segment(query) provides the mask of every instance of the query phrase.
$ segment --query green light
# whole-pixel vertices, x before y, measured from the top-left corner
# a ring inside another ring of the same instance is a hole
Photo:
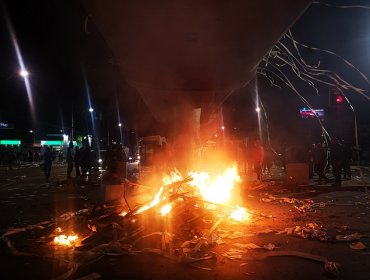
[[[21,143],[21,141],[19,140],[0,140],[0,145],[20,145]]]
[[[54,146],[61,146],[63,145],[63,141],[51,140],[43,140],[45,141],[41,141],[41,145]]]
[[[54,140],[42,140],[41,143],[42,146],[46,145],[49,146],[62,146],[64,145],[64,141]],[[73,141],[74,146],[77,146],[77,142],[75,141]],[[67,145],[69,144],[67,143],[66,143]]]

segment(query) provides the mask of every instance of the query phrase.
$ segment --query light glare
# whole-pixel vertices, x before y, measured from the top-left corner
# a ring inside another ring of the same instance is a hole
[[[22,68],[19,72],[19,74],[20,76],[25,78],[29,76],[29,72],[27,70],[23,69]]]

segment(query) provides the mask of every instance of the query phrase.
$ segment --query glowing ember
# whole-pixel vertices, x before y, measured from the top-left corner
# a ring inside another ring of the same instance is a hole
[[[127,211],[123,211],[118,215],[124,217],[125,216],[129,213]]]
[[[164,216],[168,214],[172,209],[172,208],[171,204],[166,204],[168,205],[163,206],[160,211],[161,215]]]
[[[224,203],[228,202],[231,196],[231,192],[236,182],[240,182],[240,177],[237,173],[237,169],[234,165],[234,167],[228,168],[222,175],[218,175],[213,181],[208,174],[204,172],[197,173],[191,172],[188,174],[193,177],[193,181],[190,182],[191,185],[197,187],[199,190],[201,195],[208,201],[215,203]]]
[[[242,207],[236,206],[236,209],[231,213],[229,217],[234,220],[240,222],[245,222],[249,220],[250,220],[250,213],[247,212],[247,209]]]
[[[77,243],[78,239],[78,235],[66,235],[62,234],[60,235],[55,237],[54,239],[54,243],[55,245],[71,247],[75,245]]]
[[[164,189],[163,187],[163,185],[155,196],[153,200],[148,204],[145,205],[139,208],[135,213],[136,214],[138,214],[146,210],[151,208],[156,205],[160,202],[160,198]]]

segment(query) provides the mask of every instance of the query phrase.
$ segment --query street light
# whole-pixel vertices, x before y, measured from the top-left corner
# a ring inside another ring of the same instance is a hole
[[[118,126],[121,127],[122,125],[122,123],[118,123]]]
[[[28,132],[32,134],[32,133],[35,131],[31,130]]]
[[[94,112],[94,109],[90,107],[89,110],[89,112],[92,112],[90,113]]]
[[[258,106],[255,110],[257,111],[255,112],[260,112],[261,110],[260,106],[259,108]]]
[[[29,72],[25,69],[21,69],[20,71],[19,69],[19,75],[24,78],[28,77],[29,76]]]

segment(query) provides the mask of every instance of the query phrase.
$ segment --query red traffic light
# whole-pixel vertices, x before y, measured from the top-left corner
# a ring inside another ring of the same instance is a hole
[[[329,106],[333,106],[336,107],[342,105],[344,101],[344,96],[341,94],[337,92],[330,92],[329,97]]]
[[[341,95],[337,95],[336,98],[336,102],[337,104],[341,104],[343,101],[343,97]]]

